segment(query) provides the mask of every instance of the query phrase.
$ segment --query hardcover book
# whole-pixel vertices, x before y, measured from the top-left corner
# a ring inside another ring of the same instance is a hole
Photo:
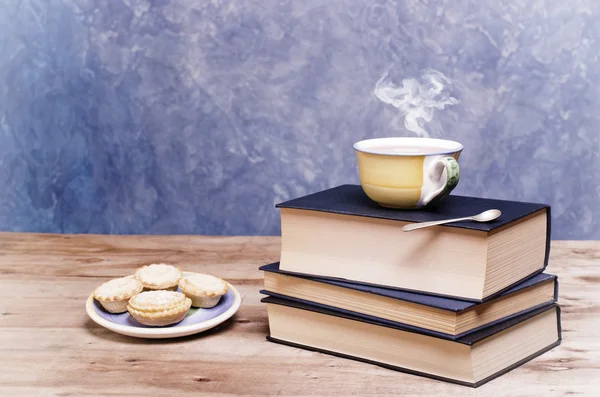
[[[264,288],[261,293],[321,307],[327,309],[393,325],[401,324],[406,327],[418,330],[430,331],[443,338],[456,339],[498,322],[506,320],[542,306],[549,306],[557,301],[558,283],[556,276],[543,273],[535,276],[513,287],[494,299],[484,303],[477,303],[398,290],[289,273],[280,269],[278,262],[260,267],[264,272]]]
[[[474,387],[479,386],[511,370],[560,344],[561,340],[560,311],[558,305],[542,307],[524,314],[482,329],[467,336],[454,340],[442,339],[435,335],[419,332],[399,326],[394,326],[293,301],[266,296],[262,301],[267,303],[270,333],[267,339],[274,342],[357,360],[405,372]]]
[[[550,206],[542,204],[450,195],[436,207],[422,210],[400,210],[383,208],[368,198],[359,185],[343,185],[334,188],[278,204],[281,212],[282,242],[280,268],[286,271],[336,279],[340,279],[480,302],[493,298],[514,285],[543,271],[547,264],[550,246]],[[470,221],[452,223],[408,232],[401,231],[402,226],[412,223],[470,216],[492,208],[498,209],[503,213],[498,219],[485,223]]]

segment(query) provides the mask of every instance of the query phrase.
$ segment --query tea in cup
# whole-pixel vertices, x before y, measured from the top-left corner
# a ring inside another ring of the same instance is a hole
[[[405,209],[416,209],[437,203],[449,194],[458,184],[460,174],[458,160],[463,147],[460,143],[454,141],[428,138],[404,137],[391,137],[365,140],[355,143],[354,147],[357,157],[361,185],[366,195],[383,207]]]

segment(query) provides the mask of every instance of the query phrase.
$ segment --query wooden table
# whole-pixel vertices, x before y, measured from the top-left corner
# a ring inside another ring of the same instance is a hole
[[[268,330],[266,310],[258,292],[262,284],[262,272],[256,269],[261,265],[278,259],[280,244],[279,237],[121,236],[76,236],[0,233],[0,396],[117,396],[136,395],[172,397],[186,395],[324,395],[475,396],[600,396],[600,242],[553,242],[548,271],[559,275],[564,340],[560,347],[477,389],[463,387],[409,375],[357,362],[270,343],[265,340]],[[242,306],[236,315],[226,323],[206,333],[174,340],[142,340],[119,335],[94,324],[85,313],[85,300],[97,285],[109,279],[131,274],[136,267],[155,261],[177,262],[183,270],[205,272],[221,276],[237,286],[243,298]]]

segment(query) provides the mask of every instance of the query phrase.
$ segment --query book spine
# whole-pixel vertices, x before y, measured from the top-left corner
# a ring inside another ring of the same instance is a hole
[[[544,263],[542,271],[545,270],[548,265],[549,257],[550,253],[551,237],[551,208],[549,205],[546,210],[547,216],[547,223],[546,244],[546,249],[545,254]]]
[[[558,336],[558,344],[560,344],[562,340],[562,333],[561,314],[561,309],[559,305],[556,306],[557,314],[557,318]]]

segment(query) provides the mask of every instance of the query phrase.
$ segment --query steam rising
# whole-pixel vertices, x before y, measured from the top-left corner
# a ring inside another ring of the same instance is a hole
[[[447,106],[457,105],[459,101],[448,93],[448,88],[452,85],[452,81],[439,72],[434,70],[426,70],[421,77],[421,83],[415,79],[402,79],[402,86],[398,86],[393,83],[387,73],[382,76],[376,84],[374,93],[382,102],[392,105],[400,111],[399,117],[404,117],[404,125],[406,129],[420,136],[424,137],[429,136],[428,132],[425,130],[424,125],[432,120],[434,115],[435,109],[442,110]]]

